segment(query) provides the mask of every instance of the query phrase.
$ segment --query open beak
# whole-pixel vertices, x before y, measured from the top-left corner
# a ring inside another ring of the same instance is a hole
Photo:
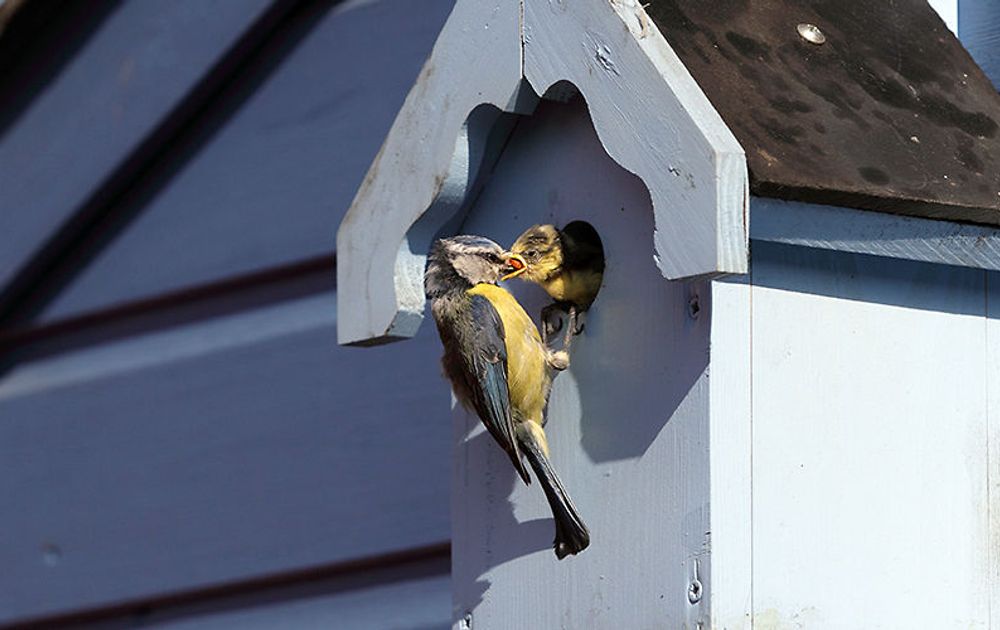
[[[515,277],[526,271],[527,265],[524,259],[519,255],[508,252],[504,270],[505,274],[502,276],[501,280],[505,281]]]

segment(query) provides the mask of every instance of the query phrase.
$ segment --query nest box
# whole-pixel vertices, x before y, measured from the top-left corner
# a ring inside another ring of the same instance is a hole
[[[455,628],[713,628],[985,627],[999,597],[1000,325],[1000,99],[987,78],[933,10],[924,2],[726,2],[605,0],[459,0],[337,234],[339,342],[363,345],[408,338],[424,323],[423,268],[429,245],[439,235],[475,232],[507,245],[530,224],[587,220],[601,233],[607,258],[604,286],[574,347],[571,368],[556,378],[547,425],[554,461],[591,530],[591,548],[559,563],[551,554],[552,525],[540,490],[524,486],[476,418],[456,408],[452,512]],[[547,302],[535,286],[512,286],[531,314]],[[408,417],[399,422],[446,422],[444,418]]]

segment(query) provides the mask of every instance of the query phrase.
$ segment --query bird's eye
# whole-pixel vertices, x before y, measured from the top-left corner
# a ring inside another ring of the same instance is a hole
[[[538,258],[538,251],[533,249],[529,250],[528,250],[524,253],[525,257],[530,259],[534,259]]]

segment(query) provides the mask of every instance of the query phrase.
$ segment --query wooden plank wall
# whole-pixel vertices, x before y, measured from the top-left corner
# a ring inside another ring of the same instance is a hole
[[[412,342],[373,349],[339,348],[335,341],[335,230],[450,10],[453,0],[391,0],[304,2],[205,3],[113,3],[88,25],[64,60],[26,59],[7,75],[37,80],[3,83],[8,100],[0,118],[0,496],[5,522],[0,548],[0,626],[275,627],[293,625],[352,627],[442,627],[449,624],[449,393],[439,375],[437,342],[429,326]]]
[[[752,273],[753,579],[754,627],[869,628],[986,627],[996,595],[989,576],[996,576],[995,457],[998,347],[995,272],[755,241]]]

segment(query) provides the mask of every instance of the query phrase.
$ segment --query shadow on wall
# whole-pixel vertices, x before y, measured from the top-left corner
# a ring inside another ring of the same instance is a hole
[[[906,308],[978,316],[984,316],[984,292],[987,272],[977,269],[810,248],[767,242],[754,242],[753,285],[758,287],[804,294],[820,295],[836,299],[894,305]]]
[[[470,570],[467,575],[459,575],[453,566],[453,579],[463,582],[463,599],[467,610],[455,610],[453,622],[458,622],[468,611],[476,608],[482,601],[491,584],[484,576],[493,568],[530,554],[545,551],[551,553],[554,536],[554,523],[551,517],[538,518],[521,522],[515,517],[515,505],[508,499],[489,502],[492,507],[488,513],[464,515],[478,520],[477,527],[469,531],[484,531],[486,541],[503,538],[498,544],[488,544],[484,567],[465,567]],[[488,493],[498,498],[509,497],[513,488],[521,483],[509,461],[488,432],[481,431],[464,441],[459,448],[465,449],[469,457],[489,459],[486,486]],[[542,491],[533,478],[532,490]],[[461,510],[463,506],[453,506],[453,510]],[[453,546],[461,546],[456,541]]]
[[[565,103],[541,101],[532,116],[521,118],[474,209],[459,232],[482,233],[507,246],[529,225],[548,222],[561,226],[577,218],[590,222],[602,236],[607,257],[604,285],[587,318],[586,331],[574,343],[571,369],[556,379],[552,396],[560,408],[558,424],[580,422],[582,447],[594,463],[641,457],[708,368],[708,316],[693,320],[687,312],[693,284],[666,281],[658,271],[653,255],[653,212],[649,193],[642,181],[612,160],[604,150],[591,123],[585,100],[578,96]],[[550,301],[540,288],[513,281],[507,285],[537,322],[539,310]],[[579,405],[567,389],[575,385],[579,395]]]
[[[554,525],[537,483],[523,488],[507,458],[473,414],[458,417],[453,496],[463,498],[453,505],[453,549],[462,550],[462,561],[452,565],[458,607],[453,612],[456,623],[482,603],[500,566],[535,553],[545,554],[544,566],[556,573],[573,570],[574,563],[589,564],[614,551],[603,510],[627,509],[632,498],[601,494],[613,488],[603,473],[627,469],[654,447],[678,459],[691,450],[678,436],[700,435],[699,430],[673,430],[672,422],[708,427],[699,413],[684,413],[686,404],[703,411],[709,351],[708,296],[705,283],[669,282],[661,275],[654,260],[653,215],[649,193],[642,181],[619,166],[606,154],[594,130],[584,100],[576,98],[567,103],[540,102],[532,116],[520,118],[483,191],[457,232],[483,234],[508,247],[523,230],[536,223],[563,225],[577,219],[590,222],[601,234],[607,259],[603,287],[587,317],[585,331],[573,344],[571,368],[555,378],[546,427],[555,465],[586,520],[596,543],[579,557],[557,562],[552,553]],[[541,309],[551,301],[540,287],[517,281],[506,284],[537,323]],[[699,312],[692,317],[691,300],[701,301]],[[524,585],[524,596],[529,597],[530,585]],[[626,466],[608,465],[623,460]]]

